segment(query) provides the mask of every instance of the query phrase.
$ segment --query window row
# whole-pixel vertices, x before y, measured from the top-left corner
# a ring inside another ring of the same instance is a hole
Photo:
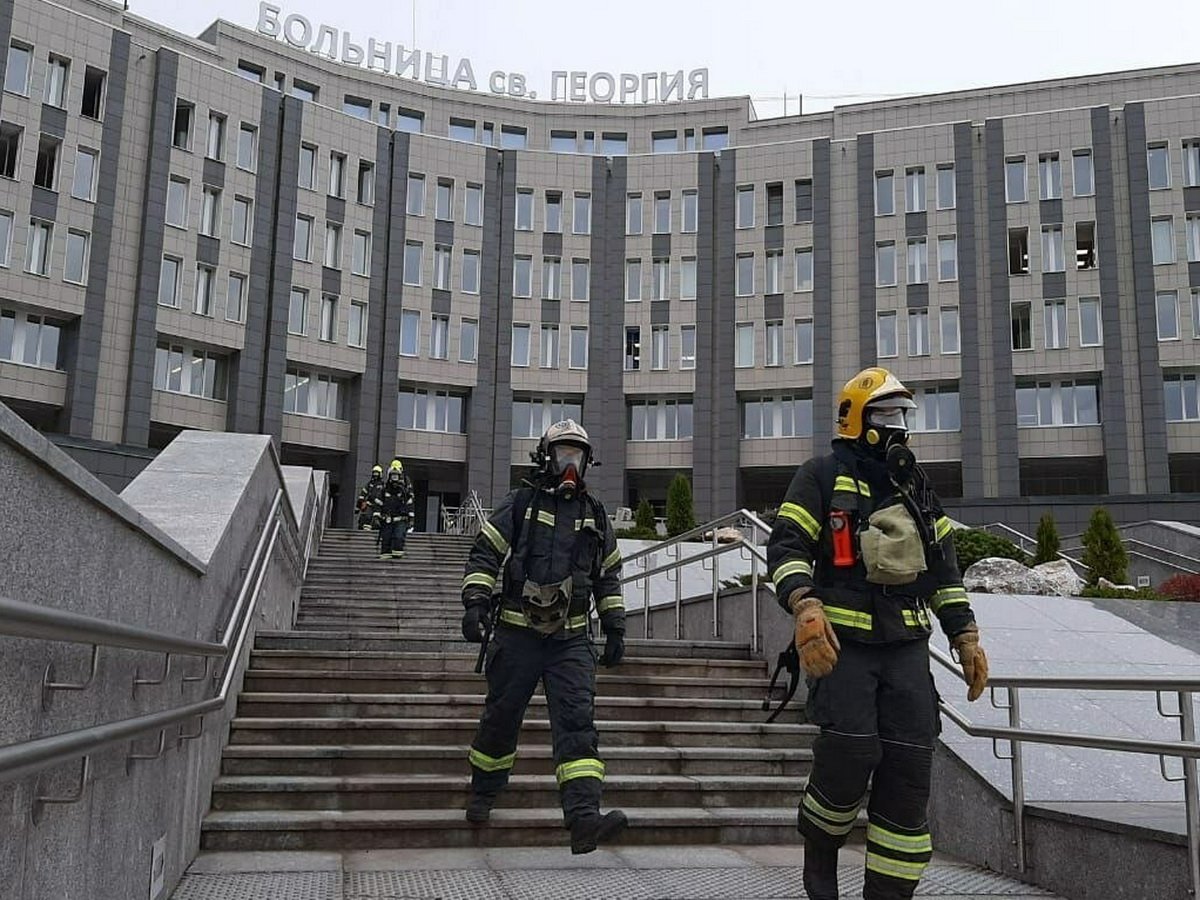
[[[402,278],[405,285],[420,287],[425,283],[424,267],[425,263],[425,251],[423,241],[405,241]],[[453,247],[436,243],[433,248],[433,266],[431,287],[438,290],[452,291],[452,269]],[[481,255],[478,249],[462,249],[459,290],[468,294],[479,294],[481,279]],[[589,264],[587,260],[577,260],[572,263],[573,291],[581,291],[583,295],[575,299],[587,299]]]
[[[103,114],[107,73],[103,69],[84,65],[82,79],[75,83],[79,76],[72,76],[73,62],[67,55],[51,52],[46,57],[46,64],[42,82],[42,100],[45,105],[62,109],[77,108],[82,117],[101,121]],[[19,40],[12,40],[9,45],[5,68],[4,91],[24,96],[31,96],[34,76],[34,47]]]
[[[518,396],[513,398],[512,415],[512,437],[519,439],[540,438],[551,424],[570,418],[582,423],[582,398],[549,397],[543,398]]]
[[[1042,348],[1048,350],[1068,349],[1070,342],[1068,320],[1068,301],[1064,299],[1042,300]],[[1078,336],[1078,346],[1082,348],[1099,347],[1103,342],[1102,308],[1100,298],[1092,297],[1080,297],[1076,305]],[[1029,301],[1016,301],[1010,304],[1011,346],[1014,351],[1028,351],[1034,349],[1034,304]]]
[[[1037,160],[1038,184],[1038,199],[1043,200],[1060,199],[1063,195],[1062,165],[1059,151],[1038,153]],[[1023,203],[1029,201],[1028,164],[1025,155],[1005,157],[1005,195],[1007,203]],[[1095,192],[1095,182],[1093,154],[1090,148],[1072,150],[1071,156],[1072,190],[1075,197],[1093,196]]]
[[[1100,424],[1099,399],[1099,385],[1097,381],[1083,380],[1063,380],[1018,384],[1016,390],[1018,427],[1043,427]]]
[[[55,224],[31,218],[26,242],[25,271],[30,274],[43,277],[50,277],[55,254]],[[80,286],[86,285],[90,263],[90,234],[76,229],[66,229],[62,249],[63,281]],[[12,212],[0,211],[0,267],[8,267],[11,263],[12,244],[14,237],[14,220]]]
[[[1153,217],[1151,223],[1151,238],[1152,260],[1155,265],[1171,264],[1177,261],[1177,234],[1173,216]],[[1184,252],[1188,262],[1200,262],[1200,214],[1194,213],[1185,215],[1184,226]]]
[[[1181,321],[1181,299],[1176,291],[1162,291],[1155,294],[1157,334],[1159,341],[1180,340],[1183,336],[1183,329]],[[1193,338],[1200,339],[1200,288],[1195,288],[1190,291],[1190,304],[1191,334]]]
[[[160,340],[156,347],[153,387],[158,390],[224,401],[226,397],[228,377],[228,357],[206,350]]]
[[[735,325],[735,367],[748,368],[755,366],[757,337],[759,327],[757,322],[742,322]],[[796,365],[812,364],[813,360],[813,322],[811,318],[799,318],[794,320],[792,330],[792,362]],[[763,323],[765,342],[764,364],[769,367],[782,366],[787,356],[785,350],[785,329],[783,320],[771,320]]]
[[[941,355],[958,355],[961,351],[960,319],[958,307],[944,307],[939,310],[936,325],[931,322],[931,310],[924,308],[907,309],[904,314],[906,326],[907,357],[931,356],[934,352],[931,336],[931,329],[936,326]],[[893,311],[877,313],[877,355],[881,358],[891,358],[899,356],[899,337],[898,332],[900,313]]]
[[[438,177],[434,189],[434,215],[437,220],[453,221],[456,207],[455,198],[456,188],[454,179]],[[484,197],[482,184],[467,182],[463,189],[462,222],[467,225],[478,226],[483,225]],[[424,174],[410,172],[407,178],[406,209],[407,215],[424,216],[426,209],[426,178]],[[560,205],[562,195],[558,195]]]
[[[1063,224],[1041,226],[1041,272],[1065,272],[1067,268],[1064,244]],[[1098,266],[1096,223],[1091,221],[1075,222],[1074,267],[1076,271],[1095,270]],[[1016,227],[1008,229],[1008,263],[1010,275],[1028,275],[1031,271],[1029,227]]]
[[[34,175],[34,185],[47,191],[58,192],[61,186],[61,173],[64,155],[62,138],[49,134],[39,134]],[[100,154],[98,150],[84,146],[76,146],[71,174],[70,197],[88,202],[96,201]],[[24,137],[24,127],[7,122],[0,122],[0,177],[16,180],[20,178],[19,168]]]
[[[671,329],[669,325],[654,325],[649,328],[651,341],[649,371],[665,371],[670,368],[672,353]],[[642,326],[626,326],[624,348],[624,371],[639,371],[643,369],[642,360]],[[680,325],[678,352],[679,352],[679,370],[692,370],[696,368],[696,325]]]
[[[56,370],[60,368],[59,358],[62,324],[56,320],[43,315],[12,309],[0,309],[0,360],[46,369]]]
[[[326,221],[320,260],[323,267],[335,270],[342,270],[344,261],[343,224]],[[355,229],[351,237],[350,269],[352,274],[370,278],[372,255],[372,235],[370,231]],[[313,249],[315,222],[313,217],[298,215],[295,221],[293,244],[293,260],[313,263]]]
[[[397,429],[459,434],[466,433],[465,409],[467,398],[465,394],[442,390],[411,387],[401,387],[398,392]]]
[[[288,367],[285,377],[283,409],[285,413],[335,420],[345,420],[345,401],[347,384],[343,379],[324,372]]]
[[[224,296],[220,296],[218,292],[222,281],[216,268],[200,263],[195,269],[192,297],[192,314],[215,318],[219,307],[223,307],[223,314],[226,321],[244,324],[249,300],[248,289],[248,277],[245,273],[229,272],[223,280]],[[183,259],[165,254],[161,263],[158,293],[158,305],[174,309],[180,309],[185,295],[183,280],[185,263]]]
[[[1165,190],[1170,188],[1172,183],[1172,164],[1170,144],[1166,140],[1147,144],[1147,163],[1148,185],[1150,190]],[[1185,187],[1200,186],[1200,138],[1183,139],[1180,149],[1181,153],[1182,180]]]
[[[338,343],[343,326],[345,330],[347,346],[355,348],[365,348],[368,320],[368,306],[365,301],[350,300],[344,321],[341,312],[344,302],[336,295],[324,293],[320,297],[318,332],[318,340],[328,343]],[[299,336],[305,336],[309,333],[310,299],[309,290],[293,287],[289,299],[288,333]]]
[[[416,357],[420,355],[422,314],[418,310],[402,309],[401,313],[399,354],[406,357]],[[450,316],[433,314],[429,318],[427,359],[450,359]],[[458,362],[476,363],[478,350],[478,320],[470,318],[460,318],[459,325]]]
[[[659,441],[690,440],[694,437],[693,402],[687,398],[661,399],[633,400],[627,404],[628,441]]]
[[[905,213],[926,212],[928,203],[926,169],[923,165],[906,168],[903,180]],[[874,186],[874,197],[875,213],[876,217],[889,216],[896,214],[896,193],[898,180],[894,169],[883,169],[875,171]],[[957,201],[957,190],[955,166],[952,162],[938,164],[934,169],[933,188],[936,198],[936,209],[941,210],[955,209]]]
[[[792,221],[797,224],[813,222],[813,182],[811,178],[793,180]],[[743,184],[736,187],[736,228],[747,229],[755,227],[757,211],[757,190],[755,185]],[[770,227],[783,225],[785,216],[785,194],[783,182],[770,182],[765,185],[765,226]]]
[[[924,237],[908,239],[906,253],[906,283],[910,285],[929,283],[928,239]],[[942,282],[952,282],[958,279],[958,252],[956,235],[937,236],[937,281]],[[876,243],[875,253],[876,265],[876,286],[888,287],[897,285],[897,245],[892,240]]]

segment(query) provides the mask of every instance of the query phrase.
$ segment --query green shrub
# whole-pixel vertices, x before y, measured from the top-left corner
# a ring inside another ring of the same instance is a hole
[[[1060,542],[1053,516],[1049,511],[1041,517],[1037,531],[1037,548],[1033,563],[1037,565],[1057,560],[1059,556]]]
[[[1161,600],[1171,599],[1164,596],[1150,588],[1141,588],[1134,590],[1126,591],[1109,588],[1103,588],[1096,586],[1088,586],[1081,591],[1080,596],[1087,598],[1112,599]]]
[[[1082,536],[1084,550],[1081,561],[1089,572],[1087,582],[1090,587],[1096,585],[1101,577],[1117,584],[1125,583],[1127,576],[1128,557],[1112,518],[1106,509],[1100,507],[1093,512],[1087,529]]]
[[[643,540],[662,540],[655,529],[645,529],[635,525],[629,528],[615,530],[614,534],[616,538]]]
[[[648,498],[643,497],[636,508],[634,520],[636,528],[656,533],[656,523],[654,510]]]
[[[960,571],[964,571],[981,559],[995,557],[1011,559],[1028,566],[1027,556],[1011,540],[980,529],[961,529],[955,531],[953,535]]]
[[[689,479],[681,473],[677,473],[669,484],[666,507],[666,527],[668,536],[674,537],[689,531],[696,527],[691,487]]]

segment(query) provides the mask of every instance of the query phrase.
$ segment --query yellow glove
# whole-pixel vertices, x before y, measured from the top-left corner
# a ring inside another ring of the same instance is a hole
[[[822,602],[814,597],[806,596],[797,591],[788,598],[795,618],[795,642],[800,658],[801,667],[808,676],[818,678],[828,675],[837,663],[840,645],[832,626],[824,611]]]
[[[951,642],[953,649],[957,652],[968,686],[968,701],[973,702],[981,696],[987,684],[989,669],[986,655],[979,643],[978,627],[973,624],[953,638]]]

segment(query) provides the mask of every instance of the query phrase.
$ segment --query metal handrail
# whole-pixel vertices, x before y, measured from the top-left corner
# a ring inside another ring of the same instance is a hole
[[[1200,757],[1200,745],[1197,741],[1193,694],[1200,691],[1200,679],[1185,677],[998,675],[988,678],[992,705],[1008,712],[1008,727],[977,725],[943,699],[939,699],[940,710],[968,735],[993,739],[993,755],[1011,762],[1014,828],[1018,871],[1027,871],[1024,816],[1025,806],[1022,743],[1033,743],[1159,756],[1163,777],[1167,778],[1163,765],[1163,757],[1181,758],[1183,768],[1183,778],[1168,778],[1184,782],[1187,837],[1192,896],[1200,896],[1200,800],[1197,796],[1197,761]],[[1180,740],[1166,741],[1029,729],[1021,726],[1019,688],[1050,689],[1071,689],[1155,692],[1158,697],[1158,711],[1163,717],[1179,719]],[[930,657],[965,683],[965,677],[959,667],[947,653],[930,645]],[[1161,707],[1163,693],[1176,693],[1180,712],[1171,714]],[[996,750],[995,741],[1009,741],[1012,755],[1003,758]],[[1003,706],[996,701],[995,692],[1001,689],[1007,694],[1007,703]]]
[[[1190,574],[1198,574],[1200,571],[1160,558],[1164,556],[1170,556],[1200,567],[1200,560],[1180,552],[1137,539],[1121,535],[1120,539],[1129,554],[1138,558],[1167,565]],[[1036,546],[1036,539],[1000,522],[992,522],[979,527],[984,530],[996,529],[1002,531],[1019,539],[1019,546],[1023,551],[1026,543]],[[1067,554],[1077,549],[1073,542],[1081,537],[1081,533],[1062,538],[1062,543],[1068,550],[1058,552],[1058,557],[1086,571],[1088,567],[1078,559]],[[1149,524],[1149,520],[1125,526],[1117,526],[1118,531],[1136,525]],[[1135,546],[1148,548],[1156,554],[1145,553],[1131,548]]]
[[[225,707],[282,524],[281,503],[285,494],[280,487],[266,517],[220,644],[183,639],[83,616],[75,617],[83,622],[61,620],[62,612],[35,607],[39,614],[27,617],[25,626],[10,626],[9,620],[0,616],[0,634],[105,646],[115,646],[159,652],[223,657],[224,674],[219,692],[211,698],[162,711],[0,747],[0,783],[16,780],[81,755],[86,756],[124,740],[200,717],[202,733],[204,714]],[[172,649],[183,644],[195,645],[190,649]],[[136,641],[136,647],[129,643],[112,643],[116,640]]]

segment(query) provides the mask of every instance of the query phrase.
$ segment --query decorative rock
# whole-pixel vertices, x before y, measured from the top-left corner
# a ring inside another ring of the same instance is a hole
[[[1084,582],[1075,571],[1071,563],[1063,559],[1053,561],[1034,566],[1032,571],[1036,573],[1051,586],[1055,595],[1069,597],[1078,597],[1084,586]]]
[[[1017,561],[1003,558],[985,558],[970,566],[964,574],[964,587],[968,592],[1029,595],[1049,595],[1055,592],[1049,581],[1036,572]]]
[[[1136,593],[1138,589],[1136,586],[1124,584],[1116,584],[1102,577],[1098,581],[1098,587],[1104,589]]]
[[[744,536],[738,528],[726,526],[716,530],[716,539],[718,543],[734,543],[743,540]],[[710,531],[704,534],[704,541],[712,541],[714,532]]]

